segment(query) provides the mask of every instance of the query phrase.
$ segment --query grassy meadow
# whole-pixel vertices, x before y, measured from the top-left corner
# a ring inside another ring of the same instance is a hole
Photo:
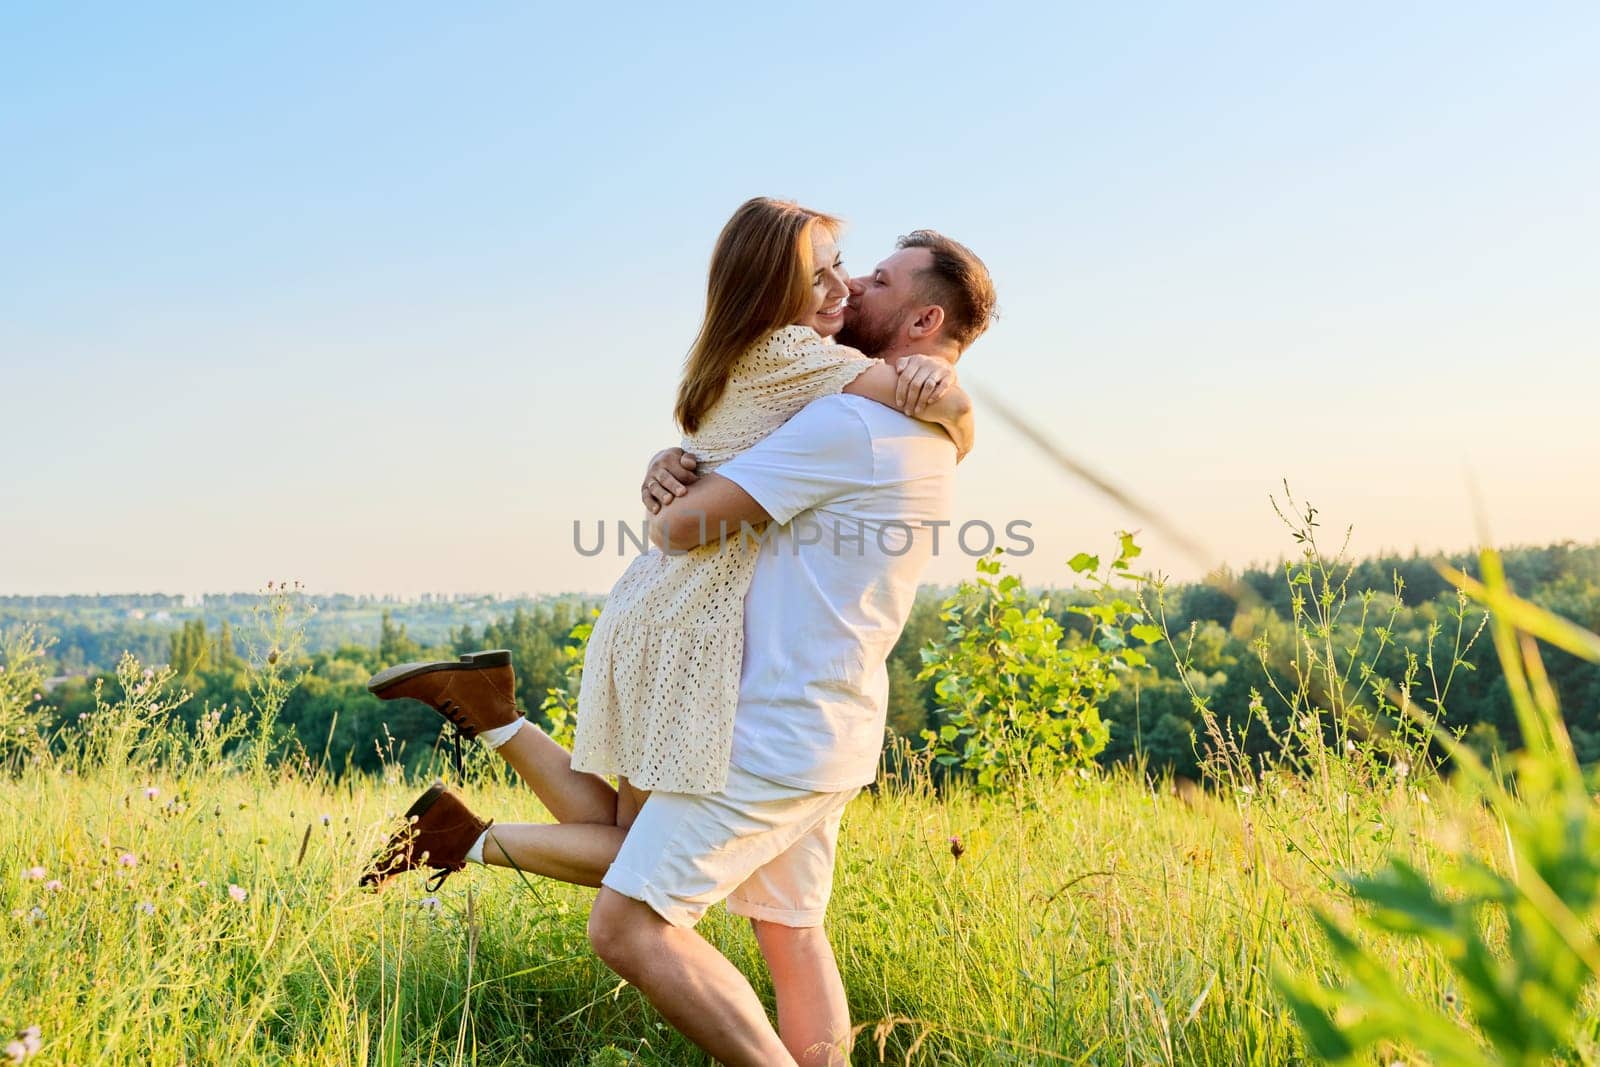
[[[0,1028],[39,1027],[43,1064],[693,1064],[706,1062],[590,953],[583,931],[591,892],[472,867],[429,894],[416,873],[376,895],[354,888],[361,865],[418,787],[397,778],[336,781],[286,768],[142,774],[111,766],[78,771],[46,759],[5,784],[0,832]],[[1315,973],[1324,953],[1309,907],[1347,908],[1335,870],[1366,865],[1396,845],[1426,869],[1434,856],[1468,848],[1494,855],[1494,825],[1405,780],[1364,779],[1353,761],[1323,787],[1285,774],[1230,796],[1152,787],[1132,774],[1033,781],[1022,796],[990,797],[895,783],[856,800],[846,817],[830,928],[860,1032],[854,1063],[1284,1064],[1304,1060],[1297,1032],[1269,981],[1274,964]],[[503,821],[545,818],[531,793],[486,774],[466,791],[475,806]],[[770,995],[747,925],[717,908],[701,929]],[[1420,995],[1443,1000],[1453,992],[1427,956],[1395,948],[1392,965]]]
[[[1061,630],[1006,577],[971,587],[982,611],[945,614],[965,652],[940,691],[984,704],[968,755],[1005,770],[995,781],[949,773],[955,728],[917,753],[900,741],[893,773],[852,803],[844,821],[829,927],[857,1026],[853,1064],[1183,1064],[1242,1067],[1318,1062],[1312,1048],[1341,1063],[1527,1064],[1600,1062],[1594,976],[1600,973],[1600,819],[1537,650],[1539,641],[1600,664],[1600,638],[1509,593],[1495,556],[1484,553],[1485,582],[1452,576],[1481,605],[1528,748],[1487,766],[1413,705],[1440,706],[1472,630],[1459,630],[1436,663],[1432,639],[1396,685],[1372,672],[1391,632],[1367,618],[1340,623],[1345,588],[1311,550],[1289,581],[1301,588],[1277,717],[1261,715],[1279,754],[1262,758],[1207,710],[1207,784],[1061,764],[1061,751],[1017,734],[1048,677],[1062,706],[1091,726],[1099,667],[1140,661],[1123,634],[1172,645],[1188,686],[1185,638],[1167,632],[1159,586],[1137,611],[1105,580],[1092,643],[1061,645]],[[433,770],[452,776],[440,752],[419,778],[403,747],[376,737],[382,772],[334,774],[276,729],[276,718],[299,679],[291,592],[280,591],[267,615],[263,658],[250,668],[250,708],[208,707],[187,721],[178,672],[125,659],[82,716],[51,734],[40,725],[43,648],[27,630],[0,636],[0,1064],[693,1065],[708,1062],[591,953],[584,930],[592,891],[471,867],[430,893],[418,871],[372,894],[356,878]],[[548,817],[497,758],[473,746],[459,784],[476,810],[502,823]],[[745,922],[715,908],[699,928],[773,1001],[753,936]],[[1439,747],[1451,755],[1453,778],[1437,774]],[[1110,574],[1135,554],[1127,537]]]

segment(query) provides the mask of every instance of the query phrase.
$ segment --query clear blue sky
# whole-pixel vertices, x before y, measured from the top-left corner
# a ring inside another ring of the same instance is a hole
[[[300,578],[316,591],[604,591],[623,562],[572,551],[571,521],[631,518],[643,459],[674,439],[669,399],[698,314],[710,244],[731,209],[751,194],[785,195],[847,218],[846,261],[865,270],[907,229],[933,225],[969,243],[991,265],[1004,318],[961,363],[965,380],[1006,398],[1071,453],[1157,505],[1221,559],[1238,565],[1289,550],[1266,499],[1285,476],[1336,525],[1355,522],[1357,549],[1464,547],[1474,540],[1469,481],[1479,487],[1496,540],[1600,539],[1600,435],[1593,412],[1600,379],[1599,9],[1590,4],[1115,5],[549,8],[528,4],[28,5],[0,10],[0,531],[0,593],[254,589],[270,578]],[[1033,522],[1039,549],[1021,565],[1030,578],[1061,581],[1065,557],[1136,521],[1055,470],[981,407],[979,449],[961,470],[960,516]],[[1198,569],[1152,536],[1148,559],[1182,575]],[[936,563],[937,581],[969,572],[955,556]]]

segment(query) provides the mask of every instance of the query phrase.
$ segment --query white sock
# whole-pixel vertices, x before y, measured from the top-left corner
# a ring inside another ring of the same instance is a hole
[[[469,862],[484,865],[483,849],[489,833],[487,828],[478,838],[468,851],[465,858]]]
[[[480,740],[491,750],[496,750],[516,735],[527,722],[526,718],[519,716],[515,721],[509,724],[483,731],[478,735]]]

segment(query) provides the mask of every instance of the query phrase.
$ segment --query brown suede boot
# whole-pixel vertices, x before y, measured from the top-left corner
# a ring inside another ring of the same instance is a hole
[[[388,668],[373,676],[367,684],[368,690],[381,699],[413,698],[427,704],[453,724],[461,735],[470,738],[485,730],[511,724],[519,718],[515,696],[515,680],[509,650],[494,650],[463,655],[460,660],[401,664]]]
[[[405,813],[406,824],[394,833],[383,850],[360,879],[360,886],[381,889],[390,878],[407,871],[427,866],[438,873],[427,883],[429,891],[436,891],[449,874],[465,868],[467,852],[492,823],[479,818],[470,810],[460,796],[447,788],[442,781],[436,781]]]

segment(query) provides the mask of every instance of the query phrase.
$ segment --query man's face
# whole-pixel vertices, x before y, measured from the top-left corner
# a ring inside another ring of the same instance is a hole
[[[877,354],[889,349],[901,340],[923,306],[916,291],[915,274],[932,265],[932,252],[926,248],[907,248],[898,251],[877,265],[871,274],[851,279],[849,285],[850,295],[844,314],[844,322],[836,340],[868,354]]]

